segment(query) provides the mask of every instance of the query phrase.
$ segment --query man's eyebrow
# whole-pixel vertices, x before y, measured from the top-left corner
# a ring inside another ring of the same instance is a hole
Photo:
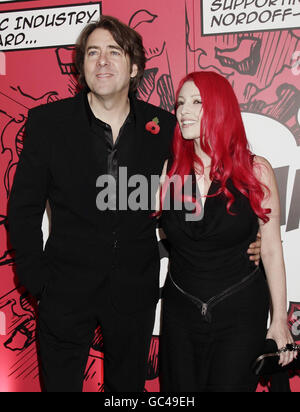
[[[100,50],[100,48],[96,46],[90,46],[86,49],[86,53],[87,52],[91,50]]]
[[[124,51],[120,46],[116,45],[110,45],[107,47],[111,49],[115,49],[119,50],[123,52]]]
[[[107,47],[110,49],[114,49],[124,52],[124,51],[120,46],[116,45],[108,45]],[[92,49],[100,50],[100,48],[101,47],[92,45],[88,47],[87,50],[88,51]]]

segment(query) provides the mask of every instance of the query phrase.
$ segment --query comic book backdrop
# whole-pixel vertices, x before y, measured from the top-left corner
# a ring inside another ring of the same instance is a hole
[[[254,152],[267,158],[274,167],[279,186],[282,212],[281,229],[288,278],[289,322],[295,340],[300,341],[300,284],[298,267],[300,235],[299,224],[300,206],[300,53],[299,0],[164,0],[127,0],[79,1],[38,0],[34,1],[0,1],[0,269],[0,392],[40,391],[39,369],[36,351],[36,305],[14,276],[13,263],[6,225],[7,203],[15,171],[23,145],[23,133],[28,111],[32,107],[72,96],[76,93],[76,72],[73,62],[75,41],[83,27],[103,14],[114,15],[135,29],[143,36],[147,59],[146,73],[138,91],[139,98],[168,110],[173,111],[175,91],[179,81],[187,72],[198,70],[213,70],[228,78],[238,96],[248,137]],[[84,391],[101,391],[103,387],[102,358],[103,359],[101,327],[96,330],[85,374]],[[148,374],[145,391],[159,391],[157,357],[159,345],[159,302],[148,362]],[[164,284],[168,263],[168,253],[158,227],[157,233],[161,254],[161,288]],[[300,392],[300,380],[298,374],[290,379],[291,389]],[[48,234],[48,221],[45,213],[43,228],[46,241]],[[259,386],[258,391],[268,391],[267,387]]]

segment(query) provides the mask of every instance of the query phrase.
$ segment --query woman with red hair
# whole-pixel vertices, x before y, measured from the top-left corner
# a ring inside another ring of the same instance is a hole
[[[219,392],[254,392],[257,385],[257,379],[251,370],[251,365],[263,349],[266,336],[275,340],[280,349],[293,342],[287,323],[286,279],[280,233],[280,215],[279,198],[273,170],[267,160],[251,153],[248,144],[238,102],[230,83],[224,77],[212,72],[195,72],[187,76],[181,81],[177,95],[176,115],[178,120],[173,141],[173,160],[165,170],[169,170],[161,190],[161,209],[162,225],[170,245],[170,269],[164,290],[161,342],[161,391],[180,392],[192,391]],[[261,234],[261,255],[266,276],[247,256],[248,245],[255,240],[259,227]],[[284,367],[297,355],[287,351],[281,353],[280,362]],[[267,332],[267,325],[270,302],[272,306],[272,322]],[[187,192],[188,177],[192,177],[191,192]],[[172,199],[171,204],[167,202],[167,194]]]

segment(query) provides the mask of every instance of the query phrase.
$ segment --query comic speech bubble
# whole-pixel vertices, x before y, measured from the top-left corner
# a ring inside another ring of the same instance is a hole
[[[101,15],[101,1],[100,3],[73,5],[75,6],[59,6],[51,8],[42,8],[30,10],[23,10],[4,12],[0,13],[0,51],[6,51],[20,50],[44,48],[71,45],[75,44],[78,37],[82,30],[86,25],[99,19]]]

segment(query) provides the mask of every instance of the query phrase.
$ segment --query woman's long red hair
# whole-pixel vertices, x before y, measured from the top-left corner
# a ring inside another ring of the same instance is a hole
[[[176,102],[184,82],[193,81],[200,93],[202,101],[203,113],[200,132],[200,142],[201,148],[211,159],[210,179],[220,183],[220,187],[216,195],[223,193],[227,199],[227,212],[232,214],[230,209],[235,199],[234,195],[229,190],[227,186],[228,179],[230,179],[237,190],[247,197],[254,212],[263,222],[267,222],[270,209],[262,209],[262,202],[269,189],[258,180],[254,173],[253,156],[249,148],[238,102],[232,87],[226,78],[214,72],[195,72],[188,75],[180,82],[176,97]],[[180,176],[182,182],[193,170],[203,172],[203,164],[200,158],[195,153],[193,140],[187,140],[183,138],[178,123],[174,131],[173,145],[173,162],[168,175],[170,179],[175,175]],[[161,205],[163,205],[166,190],[161,191]]]

